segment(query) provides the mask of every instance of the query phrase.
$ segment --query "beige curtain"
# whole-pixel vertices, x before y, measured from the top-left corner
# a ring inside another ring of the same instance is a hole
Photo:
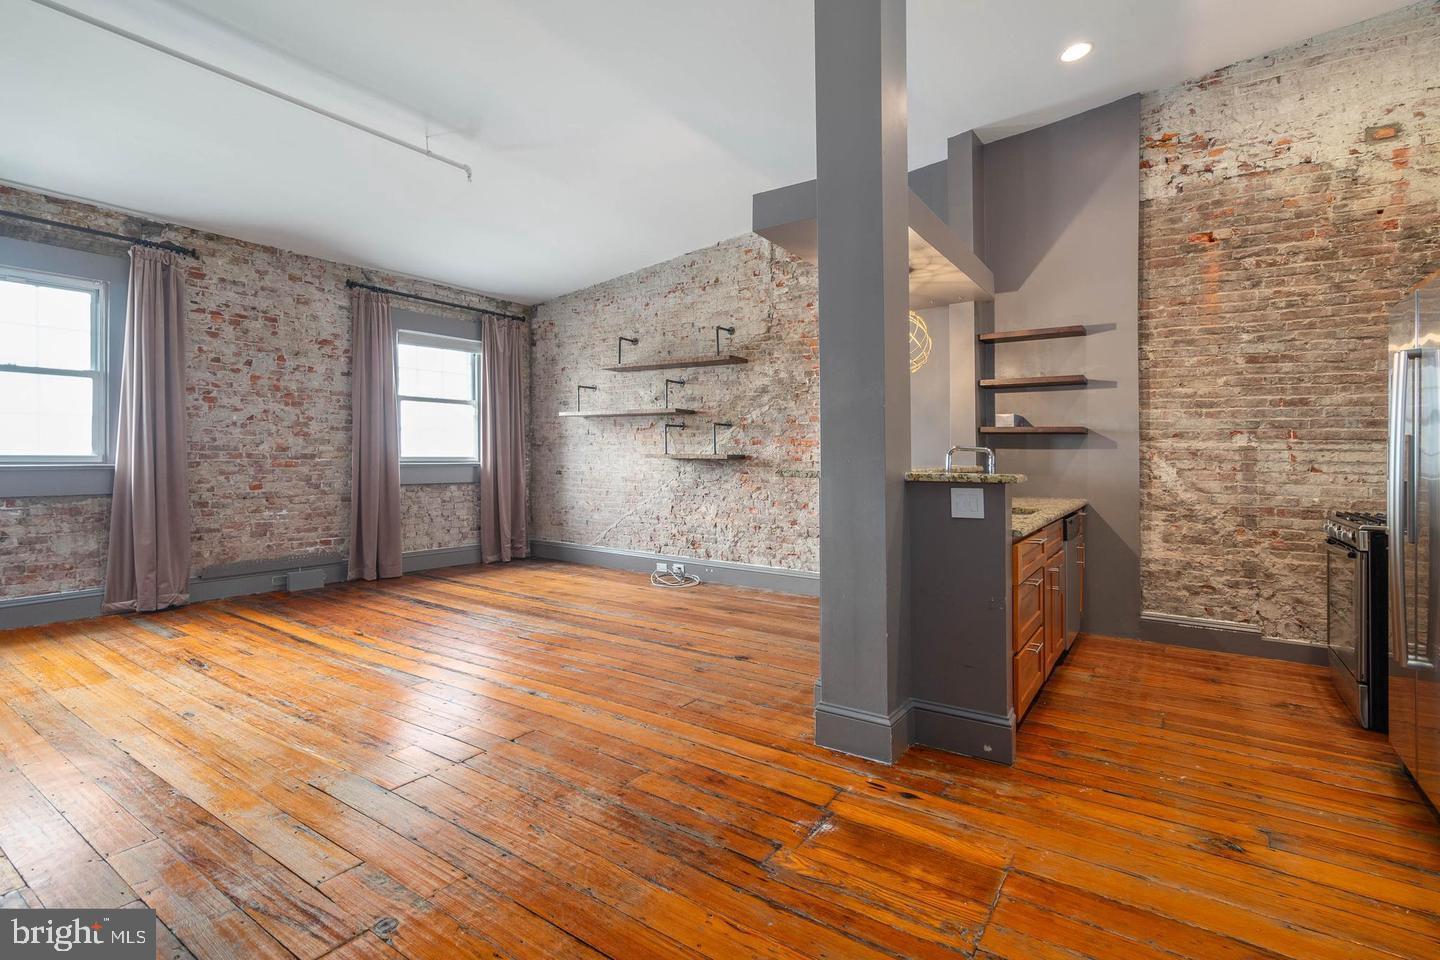
[[[395,339],[388,296],[355,287],[351,299],[353,331],[352,352],[352,429],[351,536],[348,577],[371,580],[402,575],[400,495],[400,462],[395,357]]]
[[[482,318],[482,410],[480,487],[482,560],[487,563],[528,556],[527,516],[527,470],[525,452],[526,425],[522,373],[525,355],[525,329],[521,322],[487,315]]]
[[[116,455],[103,609],[108,612],[151,611],[187,602],[191,554],[184,399],[184,323],[187,307],[181,272],[172,253],[139,246],[132,248],[121,377]]]

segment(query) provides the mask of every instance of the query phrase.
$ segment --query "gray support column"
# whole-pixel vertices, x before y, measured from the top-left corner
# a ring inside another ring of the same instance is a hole
[[[982,145],[972,130],[948,138],[946,171],[947,179],[946,193],[948,208],[947,221],[952,230],[983,260],[984,256],[984,229]]]
[[[904,474],[910,459],[908,344],[908,195],[904,0],[815,0],[821,423],[821,676],[816,707],[816,742],[831,748],[890,762],[909,744],[907,657],[902,637]]]
[[[952,335],[956,349],[970,352],[967,358],[956,357],[954,366],[967,368],[971,382],[966,383],[957,377],[952,382],[952,435],[956,444],[973,445],[978,441],[978,425],[993,423],[994,407],[993,396],[976,388],[975,380],[993,377],[993,350],[980,344],[974,337],[979,333],[992,332],[994,328],[994,304],[979,302],[952,306]],[[950,137],[947,143],[947,180],[948,224],[982,261],[986,254],[983,146],[972,130]],[[969,413],[968,423],[960,412],[961,408]]]

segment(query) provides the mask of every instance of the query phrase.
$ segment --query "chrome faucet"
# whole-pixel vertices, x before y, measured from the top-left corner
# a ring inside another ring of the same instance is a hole
[[[954,454],[958,452],[970,452],[984,455],[984,472],[992,475],[995,471],[995,455],[993,450],[987,447],[977,446],[952,446],[945,455],[944,464],[944,472],[952,472],[954,468],[953,463]]]

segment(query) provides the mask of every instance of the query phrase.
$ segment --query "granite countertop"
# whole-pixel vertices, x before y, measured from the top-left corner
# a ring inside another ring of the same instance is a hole
[[[1087,500],[1076,498],[1012,497],[1011,502],[1011,527],[1012,539],[1017,540],[1036,532],[1047,525],[1087,506]]]
[[[1025,482],[1026,476],[1022,474],[992,473],[984,473],[973,467],[965,468],[955,468],[948,472],[939,467],[932,468],[920,468],[905,473],[905,480],[913,482],[972,483],[1007,484]]]

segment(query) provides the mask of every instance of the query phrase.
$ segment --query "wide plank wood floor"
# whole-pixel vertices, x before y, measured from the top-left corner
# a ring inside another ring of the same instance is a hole
[[[109,618],[0,634],[0,885],[5,906],[153,906],[164,925],[161,956],[346,958],[577,957],[955,958],[1332,958],[1440,956],[1440,828],[1380,737],[1352,726],[1320,669],[1100,638],[1083,638],[1051,680],[1024,725],[1013,769],[917,749],[892,768],[816,749],[811,737],[818,612],[813,600],[712,586],[662,592],[640,576],[573,565],[530,562],[198,605],[158,615]]]

